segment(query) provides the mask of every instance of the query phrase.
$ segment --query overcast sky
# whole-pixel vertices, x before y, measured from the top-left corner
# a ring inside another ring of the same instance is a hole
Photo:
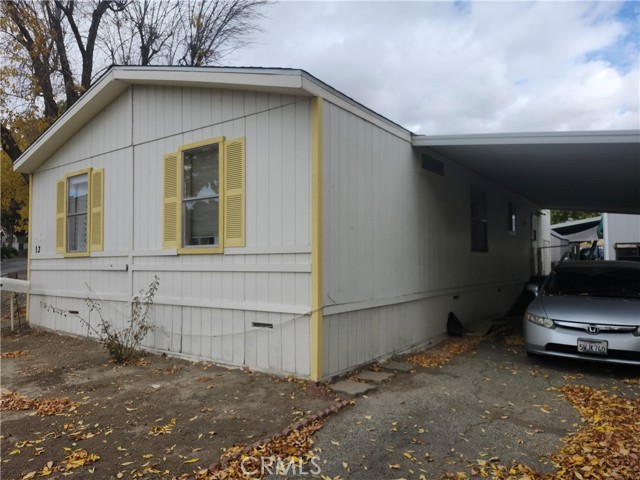
[[[263,32],[255,37],[254,46],[235,53],[227,59],[229,65],[301,68],[361,103],[416,133],[433,134],[574,130],[603,130],[640,128],[640,90],[639,57],[640,43],[640,2],[443,2],[295,2],[285,1],[271,7],[262,24]]]

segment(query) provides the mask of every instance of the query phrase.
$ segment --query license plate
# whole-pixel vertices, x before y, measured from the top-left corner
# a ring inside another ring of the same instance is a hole
[[[608,346],[608,342],[603,340],[578,339],[577,344],[577,349],[579,353],[595,354],[600,355],[607,355]]]

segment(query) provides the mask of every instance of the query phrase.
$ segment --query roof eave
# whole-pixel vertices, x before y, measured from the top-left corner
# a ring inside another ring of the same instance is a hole
[[[261,69],[218,67],[220,68],[146,67],[120,67],[114,69],[115,79],[134,85],[138,84],[143,85],[182,86],[187,84],[191,87],[231,89],[241,90],[264,91],[276,93],[300,95],[305,93],[302,87],[302,71],[293,69]]]
[[[14,164],[14,170],[26,174],[34,171],[96,115],[132,85],[141,85],[188,86],[199,88],[214,88],[257,91],[288,95],[307,96],[320,96],[336,103],[353,112],[362,112],[373,122],[407,141],[411,140],[411,132],[390,120],[378,114],[319,80],[303,70],[295,69],[240,67],[214,67],[196,68],[151,66],[153,67],[126,66],[112,68],[101,78],[70,108],[59,118],[31,145],[27,149]]]
[[[100,79],[70,108],[59,118],[32,144],[23,153],[14,164],[14,170],[23,174],[31,173],[38,168],[56,151],[94,117],[130,86],[135,84],[176,86],[188,84],[195,87],[209,87],[259,91],[295,95],[313,95],[303,88],[302,70],[254,69],[225,69],[221,68],[205,69],[189,69],[138,67],[114,67]]]

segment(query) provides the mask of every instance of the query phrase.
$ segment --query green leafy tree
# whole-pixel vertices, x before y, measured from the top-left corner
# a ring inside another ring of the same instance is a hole
[[[4,152],[1,152],[0,194],[1,212],[0,211],[2,228],[9,240],[12,239],[14,234],[25,233],[28,223],[28,195],[29,193],[28,184],[23,175],[13,171],[11,158]]]
[[[602,215],[597,212],[571,211],[569,210],[551,210],[551,224],[553,225],[566,222],[585,219]]]

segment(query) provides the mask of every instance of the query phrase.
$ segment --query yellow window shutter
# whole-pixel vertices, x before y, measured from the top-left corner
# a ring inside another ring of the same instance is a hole
[[[57,181],[56,190],[56,233],[55,237],[56,247],[56,253],[65,253],[65,239],[66,207],[66,181],[63,179]]]
[[[224,189],[224,247],[245,247],[245,143],[244,138],[225,141]]]
[[[104,169],[96,169],[91,172],[91,186],[90,193],[91,197],[90,206],[90,215],[91,213],[90,227],[91,231],[90,236],[90,251],[103,251],[104,247]]]
[[[163,173],[163,249],[175,249],[180,247],[180,170],[179,153],[172,153],[164,156]]]

